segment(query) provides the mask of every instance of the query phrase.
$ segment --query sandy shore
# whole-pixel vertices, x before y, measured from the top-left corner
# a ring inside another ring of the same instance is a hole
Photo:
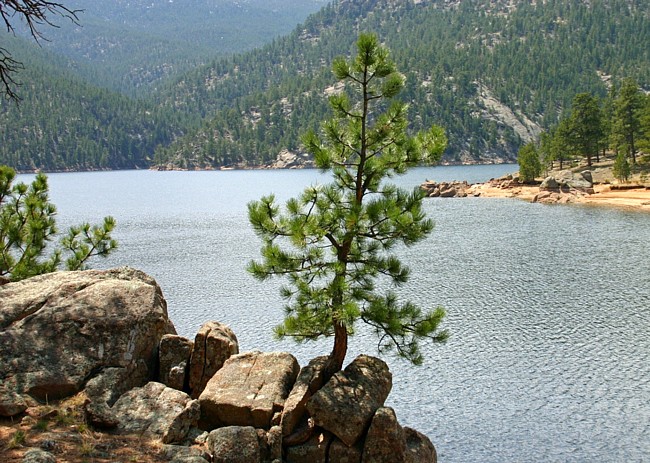
[[[594,194],[580,196],[576,196],[573,203],[601,206],[620,207],[632,209],[641,211],[650,212],[650,189],[646,188],[622,189],[620,190],[612,189],[610,185],[594,185]],[[540,190],[538,186],[519,186],[511,188],[501,188],[489,183],[478,184],[472,185],[468,193],[471,195],[489,198],[491,197],[506,198],[517,198],[530,201],[538,194]]]

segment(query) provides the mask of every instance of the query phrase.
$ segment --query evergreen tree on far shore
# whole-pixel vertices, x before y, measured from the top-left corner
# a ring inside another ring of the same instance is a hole
[[[534,142],[529,142],[520,149],[518,154],[519,174],[522,182],[527,183],[534,181],[542,172],[542,165],[539,156],[538,150]]]
[[[636,143],[640,133],[641,125],[640,121],[641,99],[641,94],[637,83],[632,79],[627,78],[623,81],[617,98],[614,105],[614,119],[612,124],[613,142],[613,147],[615,151],[624,150],[633,164],[636,164],[637,147]]]

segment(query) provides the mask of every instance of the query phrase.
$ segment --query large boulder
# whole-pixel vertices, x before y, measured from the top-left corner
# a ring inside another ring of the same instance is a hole
[[[201,420],[200,425],[204,430],[224,426],[251,426],[267,430],[274,424],[276,413],[279,424],[279,414],[299,372],[298,362],[290,353],[282,352],[264,353],[255,351],[232,356],[209,382],[199,399],[201,406]]]
[[[392,376],[386,363],[380,359],[365,355],[360,355],[342,371],[335,374],[326,385],[310,398],[307,404],[307,409],[315,424],[331,432],[348,446],[352,446],[364,435],[377,409],[382,407],[392,388]]]
[[[557,181],[553,176],[547,176],[540,185],[539,188],[542,191],[558,191],[560,187],[560,186]]]
[[[120,397],[111,409],[118,421],[117,431],[122,433],[143,435],[158,438],[164,443],[181,442],[185,440],[191,427],[196,425],[200,416],[200,407],[197,400],[193,400],[185,393],[156,382],[150,382],[143,387],[133,389]]]
[[[367,433],[363,449],[362,461],[365,463],[411,463],[407,449],[406,437],[403,429],[398,422],[394,410],[388,407],[381,407],[376,412]]]
[[[329,448],[328,457],[330,462],[345,463],[362,463],[362,453],[363,449],[360,442],[351,447],[349,447],[337,438],[335,438],[332,442]]]
[[[326,431],[321,430],[312,435],[311,438],[302,444],[290,447],[286,449],[285,459],[287,463],[318,463],[338,460],[328,459],[328,451],[333,438],[332,434]]]
[[[196,335],[190,360],[189,375],[189,387],[192,398],[198,398],[211,378],[223,365],[226,360],[232,356],[239,353],[239,348],[237,339],[235,334],[227,325],[214,321],[210,321],[203,324]]]
[[[437,463],[437,453],[435,447],[427,436],[415,430],[408,427],[403,427],[406,440],[409,457],[408,463]]]
[[[308,365],[301,369],[290,393],[285,402],[282,415],[281,422],[282,432],[283,436],[287,436],[294,432],[297,426],[305,416],[307,401],[324,385],[324,373],[328,360],[328,356],[321,356],[311,360]]]
[[[174,328],[168,317],[166,303],[160,288],[152,278],[132,268],[125,267],[118,269],[52,273],[0,286],[0,385],[0,403],[16,403],[16,394],[30,396],[40,401],[56,399],[72,395],[83,389],[87,381],[109,368],[123,369],[125,378],[145,365],[151,378],[157,366],[157,350],[160,339],[164,334],[175,334]],[[21,407],[0,407],[0,415],[11,416]]]
[[[188,382],[188,377],[189,365],[194,343],[189,339],[179,336],[170,334],[162,337],[159,348],[159,370],[160,382],[170,387],[181,391],[185,390]]]
[[[585,174],[581,173],[575,173],[569,170],[563,170],[553,174],[553,176],[557,182],[562,187],[567,187],[567,188],[590,193],[593,193],[593,184],[592,177],[590,172]]]
[[[262,458],[257,432],[255,428],[250,426],[227,426],[210,432],[207,443],[209,451],[213,456],[213,463],[260,463]]]

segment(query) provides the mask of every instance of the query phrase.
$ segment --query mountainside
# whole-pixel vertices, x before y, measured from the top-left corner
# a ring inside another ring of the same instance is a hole
[[[640,0],[597,0],[589,2],[554,0],[543,2],[488,1],[390,0],[341,1],[335,2],[314,15],[290,35],[262,49],[216,63],[182,78],[163,98],[166,106],[191,113],[199,113],[208,118],[201,128],[156,153],[156,163],[190,168],[253,163],[271,163],[283,149],[300,153],[299,134],[328,116],[325,98],[335,81],[328,68],[334,56],[348,53],[360,31],[374,31],[391,50],[401,70],[407,74],[408,87],[402,97],[411,102],[411,115],[417,129],[436,123],[446,127],[451,143],[444,159],[449,162],[514,161],[518,147],[554,122],[576,93],[589,92],[604,96],[607,78],[635,77],[643,87],[650,84],[650,6]]]
[[[181,74],[198,65],[207,63],[216,58],[262,46],[274,38],[288,33],[309,15],[324,6],[327,0],[170,0],[162,1],[140,0],[110,0],[104,1],[66,0],[61,3],[73,10],[77,10],[78,25],[66,19],[52,17],[57,28],[42,28],[46,41],[41,42],[45,48],[70,58],[74,61],[77,73],[98,85],[130,95],[145,94],[165,79]]]
[[[650,4],[643,0],[542,0],[337,0],[309,17],[290,34],[242,54],[228,54],[238,47],[253,47],[258,33],[271,40],[275,15],[297,17],[325,1],[301,2],[297,0],[180,0],[157,2],[139,0],[95,2],[69,0],[66,5],[87,9],[80,17],[81,28],[72,24],[42,30],[50,42],[43,42],[41,48],[21,38],[1,42],[26,64],[18,77],[24,84],[17,91],[24,98],[20,106],[0,100],[0,162],[24,170],[40,168],[45,170],[164,167],[177,168],[211,168],[273,164],[281,157],[280,165],[304,160],[299,136],[330,116],[326,96],[337,90],[330,68],[334,56],[350,54],[360,31],[374,31],[392,52],[400,70],[407,75],[407,87],[400,97],[410,103],[410,117],[414,131],[436,123],[446,128],[450,143],[443,162],[489,162],[514,161],[518,147],[555,122],[577,93],[588,92],[604,97],[608,84],[629,76],[650,90]],[[230,37],[234,48],[216,48],[215,33]]]
[[[17,76],[22,85],[17,90],[22,99],[18,104],[0,97],[0,164],[5,164],[22,171],[41,169],[52,171],[145,168],[150,165],[151,155],[158,144],[168,144],[179,132],[173,133],[173,114],[160,110],[150,103],[134,100],[123,95],[93,86],[73,74],[68,69],[70,62],[51,54],[29,41],[18,39],[13,41],[9,49],[14,57],[25,65]]]

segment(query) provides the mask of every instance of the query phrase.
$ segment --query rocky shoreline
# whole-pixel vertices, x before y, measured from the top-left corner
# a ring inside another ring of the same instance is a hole
[[[650,187],[642,184],[612,184],[608,182],[595,182],[591,171],[587,170],[576,172],[568,170],[554,172],[542,181],[530,183],[521,182],[517,174],[513,174],[481,183],[471,184],[465,181],[441,182],[426,181],[420,185],[427,197],[436,198],[460,198],[473,197],[496,198],[516,198],[528,201],[549,204],[568,204],[572,203],[605,206],[623,207],[641,211],[650,211]]]
[[[393,409],[384,405],[392,387],[392,374],[383,360],[362,354],[331,378],[324,377],[327,357],[317,357],[301,368],[294,356],[286,352],[239,352],[237,337],[227,325],[216,321],[205,322],[193,340],[178,336],[168,314],[162,290],[152,278],[136,269],[126,268],[52,273],[0,286],[0,415],[16,424],[0,421],[0,460],[22,462],[87,461],[89,451],[94,462],[115,461],[119,445],[100,451],[76,448],[74,442],[83,428],[91,427],[104,440],[131,436],[157,443],[149,445],[147,461],[169,461],[176,463],[276,463],[376,462],[435,463],[436,449],[425,435],[400,425]],[[72,399],[78,406],[78,418],[74,425],[61,424],[68,431],[39,439],[25,437],[25,431],[49,426],[46,420],[75,414],[53,408],[52,404]],[[22,433],[22,442],[14,439]]]

